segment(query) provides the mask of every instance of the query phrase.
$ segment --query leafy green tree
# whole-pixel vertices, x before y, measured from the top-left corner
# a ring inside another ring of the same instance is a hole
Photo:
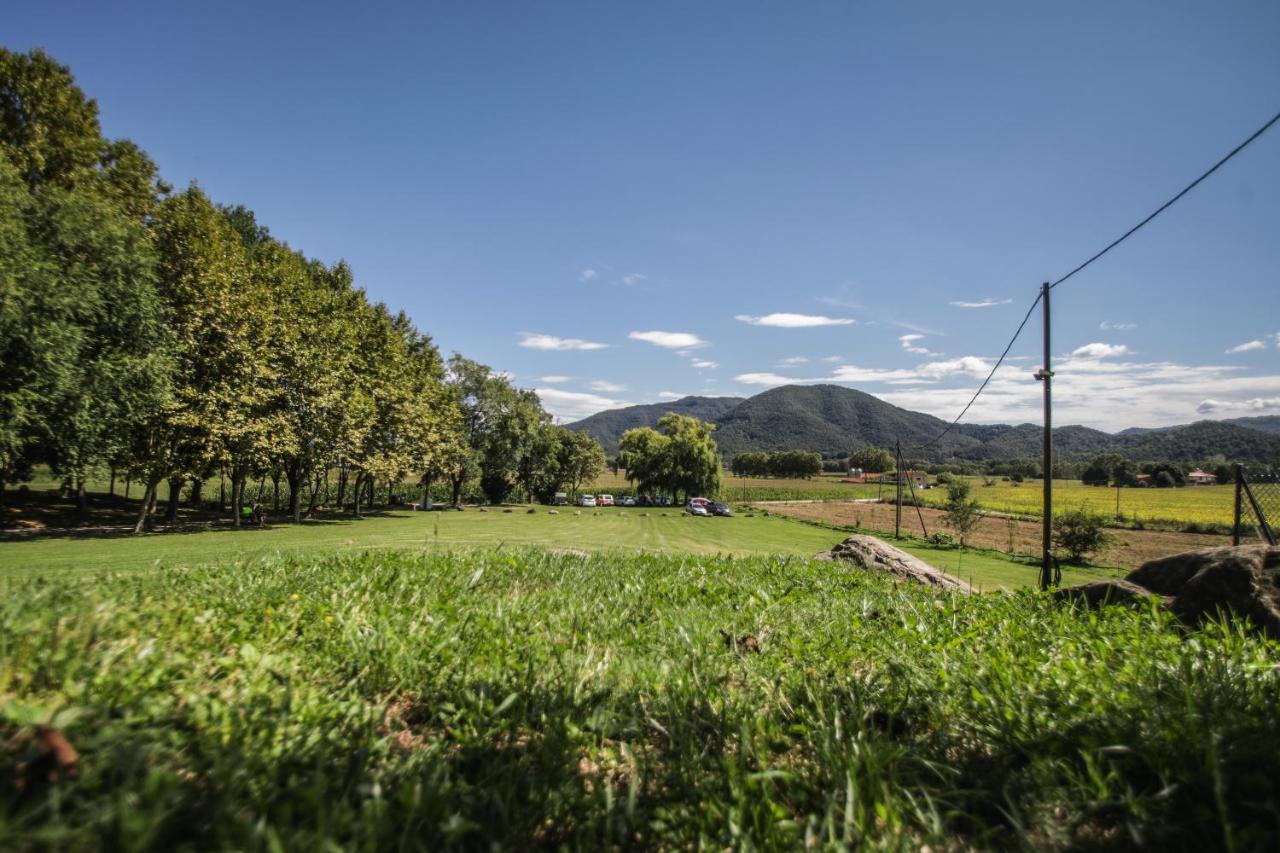
[[[562,446],[562,455],[561,468],[565,476],[564,481],[572,492],[577,493],[581,487],[595,481],[604,471],[606,459],[603,447],[594,437],[585,433],[571,432]]]
[[[670,438],[649,427],[629,429],[621,436],[617,457],[623,468],[627,479],[643,495],[670,491],[671,478],[669,450]]]
[[[52,188],[43,193],[38,207],[40,236],[50,259],[51,287],[74,295],[64,320],[74,328],[74,337],[65,343],[68,367],[62,392],[45,402],[49,412],[46,455],[54,470],[74,481],[81,510],[85,509],[84,481],[90,469],[121,457],[127,437],[168,399],[170,375],[168,336],[156,287],[154,250],[139,224],[112,207],[80,192]]]
[[[970,496],[970,485],[967,480],[957,479],[947,484],[947,499],[945,507],[947,523],[959,536],[961,547],[965,546],[967,536],[976,526],[981,517],[978,502]]]
[[[669,460],[667,468],[670,489],[674,497],[701,495],[713,497],[719,495],[721,480],[721,467],[716,443],[712,435],[715,425],[689,416],[669,413],[658,420],[659,429],[669,440],[664,452]]]
[[[851,468],[858,468],[868,473],[883,473],[894,469],[895,465],[893,456],[889,451],[879,448],[867,447],[852,452],[849,457],[849,464]]]
[[[448,364],[448,374],[460,411],[466,445],[470,448],[473,465],[461,465],[453,477],[454,501],[458,501],[465,481],[461,478],[469,470],[478,470],[482,489],[491,503],[502,503],[513,488],[519,462],[540,428],[551,421],[534,392],[514,388],[506,377],[483,365],[455,354]]]
[[[96,102],[88,98],[76,84],[70,70],[37,48],[28,54],[16,53],[0,48],[0,148],[30,187],[53,185],[69,188],[85,180],[100,162],[105,146],[101,133]]]
[[[746,452],[735,455],[730,464],[731,469],[735,475],[743,477],[760,477],[769,476],[770,468],[770,454],[761,452]]]
[[[4,485],[28,478],[36,444],[48,429],[48,400],[63,393],[70,384],[72,329],[62,318],[68,316],[74,295],[53,287],[47,263],[38,247],[31,242],[28,225],[35,202],[17,170],[0,151],[0,259],[0,392],[0,505],[3,501]]]
[[[271,343],[279,337],[278,316],[271,311],[271,298],[261,278],[253,275],[252,262],[236,232],[202,191],[193,187],[164,201],[157,209],[153,232],[160,259],[160,291],[167,304],[177,363],[174,407],[169,419],[168,464],[147,466],[150,480],[161,469],[168,468],[162,476],[190,474],[212,463],[226,466],[231,474],[233,514],[238,526],[246,482],[253,471],[264,467],[278,447],[285,420],[272,404],[278,400],[277,372],[272,362]],[[155,483],[146,482],[147,492],[154,492]]]

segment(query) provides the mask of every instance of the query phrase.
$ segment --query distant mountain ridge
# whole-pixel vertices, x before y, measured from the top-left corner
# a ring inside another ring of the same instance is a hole
[[[644,404],[604,411],[567,425],[569,429],[589,434],[596,438],[610,455],[616,453],[621,435],[628,430],[640,427],[655,427],[662,416],[670,412],[696,417],[702,420],[718,423],[724,414],[745,401],[742,397],[707,397],[690,395],[667,403]]]
[[[689,396],[672,402],[634,406],[598,413],[566,427],[595,436],[611,455],[625,430],[644,426],[655,427],[660,416],[672,411],[717,423],[716,438],[722,455],[727,458],[741,452],[805,449],[831,456],[868,446],[891,448],[900,440],[909,456],[935,462],[960,461],[1001,461],[1038,458],[1043,437],[1039,425],[959,424],[935,442],[947,423],[935,417],[894,406],[867,393],[835,385],[790,385],[771,389],[749,398]],[[1198,461],[1219,454],[1240,462],[1280,463],[1280,417],[1262,416],[1151,429],[1135,428],[1112,434],[1074,424],[1054,429],[1055,449],[1062,460],[1086,459],[1106,451],[1145,461]]]

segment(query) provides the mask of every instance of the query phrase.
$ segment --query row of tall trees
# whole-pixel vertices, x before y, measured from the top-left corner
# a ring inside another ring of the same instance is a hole
[[[718,495],[721,481],[721,467],[713,432],[716,426],[693,417],[669,413],[659,420],[657,430],[647,427],[628,430],[620,439],[617,463],[625,472],[626,478],[643,494],[670,494],[677,503],[683,498]]]
[[[819,453],[796,450],[771,452],[747,452],[736,455],[731,461],[731,468],[735,475],[745,477],[808,478],[822,474],[823,460]]]
[[[0,484],[22,482],[40,462],[75,485],[84,506],[84,483],[91,471],[110,469],[145,484],[137,528],[154,512],[159,484],[169,481],[169,517],[175,519],[184,485],[195,504],[208,478],[226,475],[237,522],[246,484],[256,476],[286,485],[289,511],[297,520],[336,471],[337,502],[358,513],[379,482],[450,480],[455,500],[476,477],[491,499],[503,500],[518,483],[530,495],[597,475],[604,455],[551,426],[535,395],[461,356],[446,365],[431,338],[356,287],[349,266],[311,260],[274,237],[243,207],[219,206],[196,185],[175,194],[138,145],[102,137],[95,103],[77,87],[69,70],[38,50],[26,55],[0,49],[0,388]]]

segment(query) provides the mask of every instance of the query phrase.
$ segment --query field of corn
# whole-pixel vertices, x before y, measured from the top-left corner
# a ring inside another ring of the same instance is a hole
[[[1280,842],[1280,730],[1274,725],[1280,700],[1279,647],[1225,626],[1181,634],[1158,612],[1079,613],[1030,592],[954,598],[894,584],[852,568],[791,558],[586,555],[491,548],[479,551],[298,556],[123,574],[9,578],[0,607],[0,850],[89,848],[388,849],[598,847],[790,849],[842,845],[892,848],[1275,849]],[[60,733],[79,756],[73,766],[41,765],[36,746],[40,724]]]

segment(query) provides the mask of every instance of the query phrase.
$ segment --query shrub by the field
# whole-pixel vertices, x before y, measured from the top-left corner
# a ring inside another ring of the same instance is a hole
[[[1054,520],[1053,531],[1053,540],[1056,549],[1066,552],[1070,560],[1077,562],[1099,551],[1113,539],[1106,529],[1106,522],[1103,517],[1084,509],[1076,509],[1057,515]]]
[[[596,558],[494,550],[466,555],[378,555],[175,570],[64,585],[34,580],[9,584],[0,612],[0,848],[197,848],[689,847],[870,845],[917,849],[1114,846],[1275,849],[1280,809],[1277,646],[1221,625],[1185,638],[1158,611],[1079,613],[1031,593],[953,598],[900,587],[850,566],[760,559]],[[31,758],[34,722],[52,722],[82,754],[77,777],[50,783],[40,776],[16,792],[17,764]]]

